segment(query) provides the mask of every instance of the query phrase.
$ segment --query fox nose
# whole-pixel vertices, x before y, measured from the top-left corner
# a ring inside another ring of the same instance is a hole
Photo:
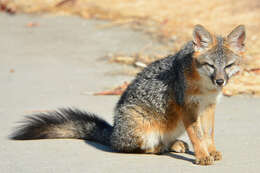
[[[224,80],[222,79],[217,79],[216,82],[217,85],[222,86],[224,84]]]

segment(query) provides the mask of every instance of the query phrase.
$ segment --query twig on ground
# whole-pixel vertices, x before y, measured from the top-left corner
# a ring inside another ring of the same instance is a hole
[[[67,3],[70,2],[73,4],[78,0],[63,0],[57,4],[56,3],[56,7],[58,7],[62,6]]]
[[[123,84],[111,90],[98,92],[93,94],[94,95],[96,96],[101,95],[120,95],[125,91],[129,84],[128,82],[124,82]]]

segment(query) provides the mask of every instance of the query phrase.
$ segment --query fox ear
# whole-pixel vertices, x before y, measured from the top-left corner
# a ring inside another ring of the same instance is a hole
[[[208,47],[212,44],[213,40],[211,34],[201,25],[197,25],[194,27],[193,34],[193,40],[195,51],[200,51]]]
[[[246,36],[245,27],[244,25],[240,25],[236,27],[227,37],[228,44],[232,47],[230,48],[232,48],[237,51],[242,52],[244,51],[244,43]]]

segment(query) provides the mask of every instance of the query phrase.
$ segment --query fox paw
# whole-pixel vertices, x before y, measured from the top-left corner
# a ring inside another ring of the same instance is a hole
[[[170,150],[174,152],[180,153],[184,153],[189,151],[189,148],[187,143],[181,140],[176,140],[178,141],[175,141],[171,147],[171,149]]]
[[[217,151],[212,151],[211,153],[210,151],[210,156],[212,156],[213,157],[215,161],[221,160],[222,159],[222,155],[221,152]]]
[[[214,162],[214,158],[210,156],[205,156],[207,157],[198,158],[196,159],[195,164],[202,165],[212,165]]]

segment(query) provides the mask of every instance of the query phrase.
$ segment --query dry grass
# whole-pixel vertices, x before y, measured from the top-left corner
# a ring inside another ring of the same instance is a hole
[[[231,83],[225,91],[231,95],[245,93],[257,94],[260,95],[260,75],[256,69],[260,68],[260,38],[260,10],[260,0],[210,0],[211,1],[202,0],[141,0],[62,0],[2,0],[9,7],[19,12],[34,13],[41,13],[50,12],[65,15],[78,15],[85,18],[93,18],[104,19],[113,21],[113,25],[130,25],[131,27],[144,30],[157,38],[161,40],[171,40],[170,44],[171,50],[175,51],[179,49],[185,42],[191,38],[191,32],[194,25],[199,23],[204,25],[213,32],[224,35],[228,34],[233,28],[239,24],[245,24],[247,29],[247,56],[245,60],[245,70],[237,77]]]

